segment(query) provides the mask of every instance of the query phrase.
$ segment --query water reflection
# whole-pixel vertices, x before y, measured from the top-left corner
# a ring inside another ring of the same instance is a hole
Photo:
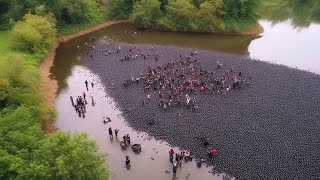
[[[289,21],[274,25],[269,21],[260,21],[260,25],[261,23],[265,29],[265,32],[261,35],[264,37],[252,42],[249,47],[250,56],[261,60],[268,61],[274,63],[286,65],[292,67],[310,71],[316,73],[320,73],[320,69],[319,52],[318,47],[320,47],[320,25],[313,24],[309,26],[309,28],[304,29],[298,32],[291,26]]]
[[[320,0],[261,0],[260,13],[263,19],[266,19],[274,24],[278,24],[278,23],[287,21],[289,20],[291,25],[296,29],[300,30],[308,27],[313,23],[320,23]]]

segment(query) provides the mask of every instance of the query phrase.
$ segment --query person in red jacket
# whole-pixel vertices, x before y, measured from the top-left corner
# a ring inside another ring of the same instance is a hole
[[[208,153],[208,154],[210,158],[214,156],[216,156],[217,152],[217,150],[215,149],[211,149]]]

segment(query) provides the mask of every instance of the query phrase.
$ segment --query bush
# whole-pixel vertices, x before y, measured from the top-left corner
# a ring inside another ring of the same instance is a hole
[[[105,157],[98,153],[98,149],[94,141],[89,140],[88,136],[85,134],[74,134],[72,137],[69,133],[58,132],[48,136],[42,141],[39,149],[35,151],[34,158],[32,163],[36,167],[41,167],[39,168],[33,168],[37,171],[33,171],[33,175],[35,179],[85,179],[108,180],[109,178],[108,173],[105,167]]]
[[[109,0],[108,3],[108,16],[109,18],[118,20],[121,19],[128,19],[132,12],[134,3],[136,1],[132,0]]]
[[[160,9],[160,4],[159,0],[142,0],[139,2],[135,3],[131,17],[132,18],[130,18],[134,25],[135,25],[140,28],[144,27],[145,28],[153,28],[157,26],[157,21],[162,15],[162,13]]]
[[[44,16],[34,15],[29,13],[24,16],[23,20],[16,23],[12,30],[13,44],[16,48],[33,53],[36,52],[44,52],[51,47],[54,43],[56,39],[57,33],[56,26],[54,21],[52,15]]]
[[[165,21],[173,21],[169,23],[173,26],[171,30],[186,31],[187,31],[191,30],[195,28],[195,23],[194,25],[195,19],[195,14],[197,10],[197,8],[193,5],[191,1],[187,0],[171,0],[168,5],[167,7],[167,11],[166,16],[167,20]]]
[[[73,24],[79,24],[89,22],[95,22],[101,19],[105,16],[103,6],[100,5],[98,0],[54,0],[56,1],[48,0],[43,0],[43,2],[46,6],[48,10],[54,14],[57,19],[58,23],[59,26],[63,26]]]

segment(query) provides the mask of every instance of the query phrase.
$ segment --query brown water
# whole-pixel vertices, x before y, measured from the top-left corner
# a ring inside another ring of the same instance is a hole
[[[128,24],[118,24],[75,39],[67,43],[61,44],[57,51],[55,62],[51,70],[52,77],[58,81],[59,89],[57,97],[57,109],[58,113],[57,122],[57,126],[60,130],[67,131],[83,131],[88,133],[91,137],[97,141],[101,152],[108,154],[108,163],[113,174],[112,179],[130,179],[134,180],[149,179],[159,180],[166,179],[175,179],[172,175],[172,167],[168,159],[168,151],[170,147],[166,142],[156,141],[154,139],[148,140],[148,136],[142,132],[139,133],[130,128],[121,115],[121,113],[115,106],[116,102],[105,93],[104,88],[111,88],[105,87],[98,83],[94,90],[90,90],[87,94],[94,93],[94,104],[88,99],[86,118],[79,118],[71,104],[69,98],[70,94],[79,95],[85,90],[84,84],[84,80],[99,82],[99,77],[93,74],[83,66],[83,61],[82,56],[86,54],[86,50],[81,48],[88,39],[93,36],[97,39],[114,39],[118,42],[169,45],[219,51],[253,57],[263,60],[320,73],[320,54],[318,50],[320,46],[320,25],[312,23],[309,27],[298,29],[294,28],[289,22],[284,22],[274,25],[268,21],[259,21],[266,31],[258,36],[235,36],[204,34],[160,32],[140,32]],[[194,162],[182,163],[182,168],[179,168],[176,178],[183,179],[187,178],[192,179],[222,179],[222,175],[212,175],[208,172],[211,168],[197,168]],[[117,140],[110,141],[107,132],[109,126],[120,129],[119,137],[126,133],[130,134],[133,142],[142,144],[143,148],[143,152],[139,155],[133,154],[130,150],[122,151]],[[128,154],[131,158],[132,162],[132,167],[128,171],[124,166],[124,154]],[[105,116],[111,117],[112,122],[106,125],[101,122]],[[126,30],[132,31],[132,33],[125,33]],[[80,48],[76,48],[79,44]]]

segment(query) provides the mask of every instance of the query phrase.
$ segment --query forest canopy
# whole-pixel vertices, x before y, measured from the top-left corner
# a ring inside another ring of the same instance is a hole
[[[109,0],[108,10],[110,18],[117,19],[127,19],[129,18],[134,25],[140,28],[149,28],[173,31],[185,31],[208,32],[235,32],[249,30],[256,26],[256,24],[259,18],[258,12],[259,0]]]
[[[34,13],[35,7],[43,5],[50,12],[54,14],[55,18],[57,19],[57,23],[58,27],[63,27],[68,25],[86,23],[92,23],[101,21],[105,19],[106,15],[105,6],[101,5],[99,0],[27,0],[0,0],[0,29],[8,29],[16,22],[20,20],[28,13]]]

